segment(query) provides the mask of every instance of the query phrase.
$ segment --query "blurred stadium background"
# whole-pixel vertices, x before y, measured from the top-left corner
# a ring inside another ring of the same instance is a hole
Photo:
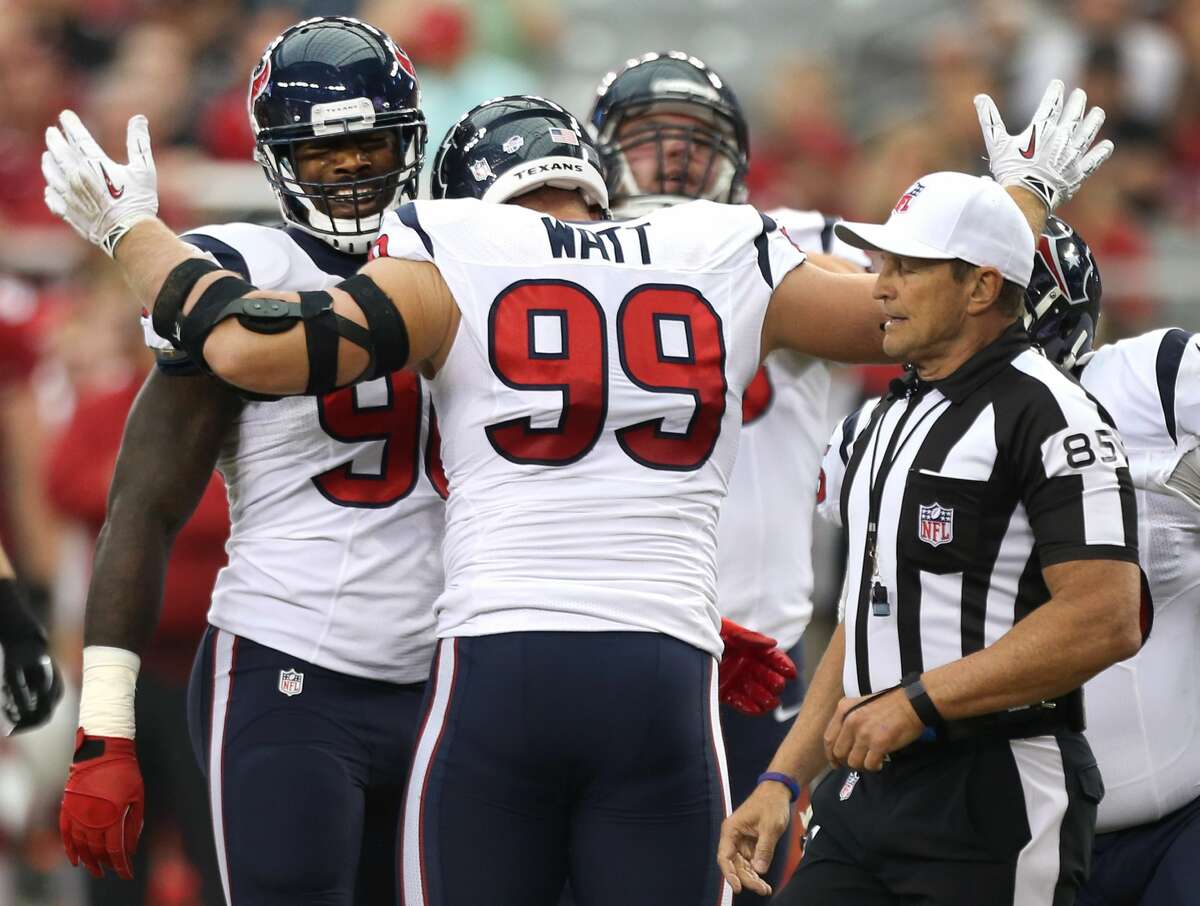
[[[603,73],[646,50],[685,49],[713,65],[738,92],[752,125],[752,202],[818,209],[856,219],[883,218],[912,177],[941,168],[986,172],[971,96],[991,92],[1011,123],[1027,116],[1051,76],[1082,86],[1109,113],[1103,135],[1116,140],[1117,154],[1062,213],[1094,248],[1105,275],[1105,337],[1114,338],[1169,324],[1200,330],[1200,0],[653,0],[381,0],[277,3],[240,0],[0,0],[0,537],[50,614],[61,662],[71,683],[77,683],[83,596],[125,413],[151,362],[121,281],[108,262],[44,210],[39,165],[43,130],[65,105],[80,111],[104,148],[123,149],[125,121],[135,111],[149,115],[159,169],[163,216],[176,228],[229,220],[274,220],[275,201],[255,163],[245,107],[246,80],[269,38],[308,14],[352,14],[385,29],[407,49],[419,69],[432,151],[456,116],[482,99],[512,92],[546,93],[583,117]],[[69,695],[52,726],[20,739],[0,739],[0,904],[86,904],[82,872],[68,869],[57,838],[57,807],[75,725],[75,700]],[[184,682],[226,530],[223,497],[217,480],[181,541],[150,669],[169,686]],[[179,843],[189,829],[159,825],[145,844],[154,850],[146,902],[155,906],[199,904],[199,885]],[[881,385],[890,372],[846,370],[832,417]],[[822,537],[818,573],[826,622],[840,582],[836,541]]]

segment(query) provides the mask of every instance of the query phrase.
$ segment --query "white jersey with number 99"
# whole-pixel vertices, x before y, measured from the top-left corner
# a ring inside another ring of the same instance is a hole
[[[448,583],[436,606],[439,636],[470,636],[534,630],[639,630],[665,633],[716,655],[721,649],[716,601],[716,525],[737,450],[742,393],[758,368],[762,320],[774,286],[805,257],[753,207],[692,202],[630,221],[565,223],[522,207],[460,200],[409,204],[386,218],[377,254],[435,262],[462,312],[461,324],[445,363],[432,383],[450,492],[444,557]]]

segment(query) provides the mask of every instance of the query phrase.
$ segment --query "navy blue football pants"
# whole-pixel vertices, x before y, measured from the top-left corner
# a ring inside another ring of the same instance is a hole
[[[1096,836],[1093,848],[1091,876],[1078,895],[1077,906],[1187,906],[1200,902],[1200,797],[1154,822]]]
[[[398,685],[339,674],[210,626],[197,654],[188,696],[189,724],[193,746],[208,783],[219,869],[228,904],[236,906],[392,906],[397,896],[396,862],[398,820],[424,684]]]
[[[728,801],[716,697],[716,661],[708,654],[662,634],[631,632],[526,632],[442,640],[438,649],[406,799],[403,832],[404,906],[554,906],[568,878],[578,906],[717,906],[730,900],[713,855]]]

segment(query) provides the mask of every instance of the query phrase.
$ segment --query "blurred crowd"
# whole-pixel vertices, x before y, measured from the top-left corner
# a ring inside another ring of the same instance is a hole
[[[271,37],[296,20],[312,14],[354,14],[386,30],[408,51],[419,72],[432,152],[457,115],[484,98],[515,92],[547,93],[584,116],[590,96],[558,97],[558,75],[568,70],[572,3],[558,0],[370,0],[341,2],[242,0],[0,0],[0,493],[0,537],[51,623],[66,674],[77,683],[86,579],[125,416],[151,362],[121,281],[105,258],[66,230],[43,206],[39,164],[44,130],[64,106],[79,111],[105,149],[123,149],[125,122],[135,111],[149,115],[159,169],[163,217],[173,226],[271,215],[273,201],[254,163],[245,99],[247,77]],[[985,172],[972,95],[988,91],[1013,123],[1026,117],[1052,76],[1081,87],[1109,113],[1102,135],[1115,139],[1117,154],[1061,213],[1088,241],[1104,267],[1106,331],[1111,338],[1171,323],[1200,328],[1200,307],[1191,296],[1200,268],[1189,249],[1200,236],[1200,0],[978,0],[952,4],[955,15],[935,18],[905,58],[905,77],[921,88],[907,103],[877,106],[868,122],[858,115],[884,67],[842,65],[871,56],[871,46],[763,60],[764,77],[738,90],[752,125],[751,201],[763,207],[815,208],[849,218],[882,219],[915,174],[946,169]],[[70,751],[75,715],[69,697],[52,726],[26,738],[0,741],[0,903],[86,903],[79,872],[65,872],[56,826],[57,802]],[[151,670],[168,684],[182,683],[202,625],[211,582],[222,561],[227,515],[217,479],[177,547]],[[200,903],[202,886],[180,843],[191,829],[161,826],[146,844],[156,849],[144,901],[157,905]],[[863,370],[847,383],[878,387],[879,375]],[[647,50],[669,49],[629,45],[609,65]],[[722,72],[723,60],[708,53],[707,62]],[[735,11],[752,0],[718,4]]]

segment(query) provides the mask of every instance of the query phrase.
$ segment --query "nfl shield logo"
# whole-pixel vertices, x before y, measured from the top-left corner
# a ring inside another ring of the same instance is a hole
[[[280,670],[278,687],[279,691],[286,696],[291,697],[299,694],[303,691],[304,674],[293,669]]]
[[[839,800],[844,801],[850,797],[859,779],[859,773],[856,771],[851,771],[846,778],[839,792]]]
[[[919,505],[919,540],[934,547],[951,542],[953,538],[953,520],[954,512],[953,508],[947,508],[935,502],[929,505]]]
[[[494,173],[491,168],[489,162],[485,159],[481,158],[474,161],[469,164],[469,169],[472,175],[477,182],[483,182],[490,178],[494,178]]]

